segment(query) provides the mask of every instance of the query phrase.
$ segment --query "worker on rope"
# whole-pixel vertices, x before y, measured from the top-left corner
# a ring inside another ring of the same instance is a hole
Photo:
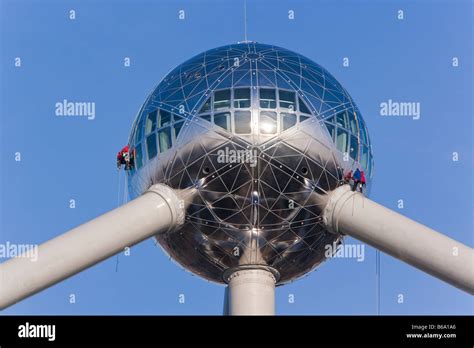
[[[125,170],[130,170],[134,165],[134,160],[133,151],[131,154],[129,150],[129,145],[126,145],[118,152],[117,157],[117,169],[121,169],[122,165],[124,166]]]
[[[360,192],[363,193],[363,191],[366,185],[366,180],[364,171],[363,170],[359,173],[361,174],[360,177],[361,175],[360,182]]]
[[[352,191],[356,191],[360,183],[361,179],[361,173],[358,167],[354,172],[353,175],[353,182],[354,182],[352,187]]]

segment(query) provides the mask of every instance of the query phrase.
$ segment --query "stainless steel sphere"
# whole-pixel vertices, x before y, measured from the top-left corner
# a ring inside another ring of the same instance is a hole
[[[135,153],[135,169],[128,172],[128,187],[130,199],[140,195],[152,184],[164,183],[175,189],[195,187],[197,192],[187,210],[186,223],[178,230],[155,237],[171,257],[188,270],[209,280],[222,283],[225,270],[246,265],[269,266],[279,274],[278,284],[288,282],[309,272],[325,260],[326,244],[340,243],[341,237],[326,231],[321,221],[322,205],[318,198],[342,184],[344,175],[350,170],[364,169],[368,188],[373,174],[373,162],[369,136],[360,112],[347,92],[327,70],[301,55],[279,47],[251,42],[246,42],[212,49],[193,57],[170,72],[146,99],[135,120],[129,142]]]

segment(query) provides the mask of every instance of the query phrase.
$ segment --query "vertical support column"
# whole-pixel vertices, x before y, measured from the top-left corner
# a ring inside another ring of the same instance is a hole
[[[225,289],[223,305],[223,315],[225,316],[229,315],[229,288],[228,285]]]
[[[234,270],[227,278],[228,286],[228,309],[230,315],[275,315],[275,290],[276,276],[269,270],[257,267],[246,269],[247,268]]]

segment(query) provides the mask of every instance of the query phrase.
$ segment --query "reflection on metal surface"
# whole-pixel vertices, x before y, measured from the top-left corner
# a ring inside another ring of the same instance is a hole
[[[175,189],[195,188],[195,193],[187,209],[186,222],[179,230],[156,236],[159,243],[170,256],[187,269],[209,280],[222,283],[224,270],[247,265],[259,265],[272,268],[279,273],[279,285],[306,274],[325,260],[324,245],[341,242],[342,238],[325,230],[321,218],[326,193],[342,184],[345,173],[358,167],[366,173],[368,189],[374,172],[369,136],[359,110],[346,91],[326,70],[303,56],[279,47],[247,42],[209,50],[187,61],[170,72],[147,99],[137,116],[130,138],[131,148],[136,150],[137,166],[127,174],[131,199],[141,194],[152,184],[164,183]]]

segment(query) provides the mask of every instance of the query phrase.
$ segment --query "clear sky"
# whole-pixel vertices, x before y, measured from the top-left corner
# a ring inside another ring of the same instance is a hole
[[[0,0],[1,118],[1,158],[0,243],[41,243],[115,207],[122,196],[117,189],[124,184],[115,167],[115,153],[126,143],[133,119],[149,93],[172,68],[198,53],[211,48],[244,40],[243,1],[104,1]],[[248,0],[248,36],[250,40],[281,46],[305,55],[329,70],[349,92],[361,110],[371,136],[375,159],[375,176],[370,198],[397,211],[398,199],[405,201],[401,213],[466,244],[473,246],[473,51],[473,2],[468,0],[424,1],[332,1]],[[119,255],[118,271],[114,257],[6,310],[2,314],[221,314],[225,287],[209,283],[185,271],[168,259],[151,239],[132,248],[130,256]],[[375,249],[366,246],[364,262],[351,258],[330,260],[303,279],[277,289],[277,314],[376,314]],[[381,254],[380,314],[474,314],[474,305],[472,297],[387,255]],[[96,119],[55,117],[55,104],[63,100],[96,102]],[[407,117],[382,117],[379,104],[388,100],[421,103],[421,116],[418,121]],[[185,10],[185,20],[178,20],[178,10]],[[131,57],[131,67],[124,67],[124,57]],[[77,11],[75,20],[69,18],[70,9]],[[294,10],[295,20],[288,19],[288,10]],[[404,20],[398,20],[398,10],[404,10]],[[343,57],[349,57],[349,67],[343,67]],[[15,67],[15,57],[21,58],[21,67]],[[70,199],[75,199],[76,209],[70,209]],[[15,152],[21,152],[21,161],[15,161]],[[453,56],[458,58],[459,65],[453,68]],[[185,295],[185,304],[179,302],[180,293]],[[452,161],[454,151],[458,153],[458,161]],[[70,303],[70,294],[75,294],[75,303]],[[294,303],[289,303],[289,295],[294,295]],[[346,243],[359,243],[347,238]]]

